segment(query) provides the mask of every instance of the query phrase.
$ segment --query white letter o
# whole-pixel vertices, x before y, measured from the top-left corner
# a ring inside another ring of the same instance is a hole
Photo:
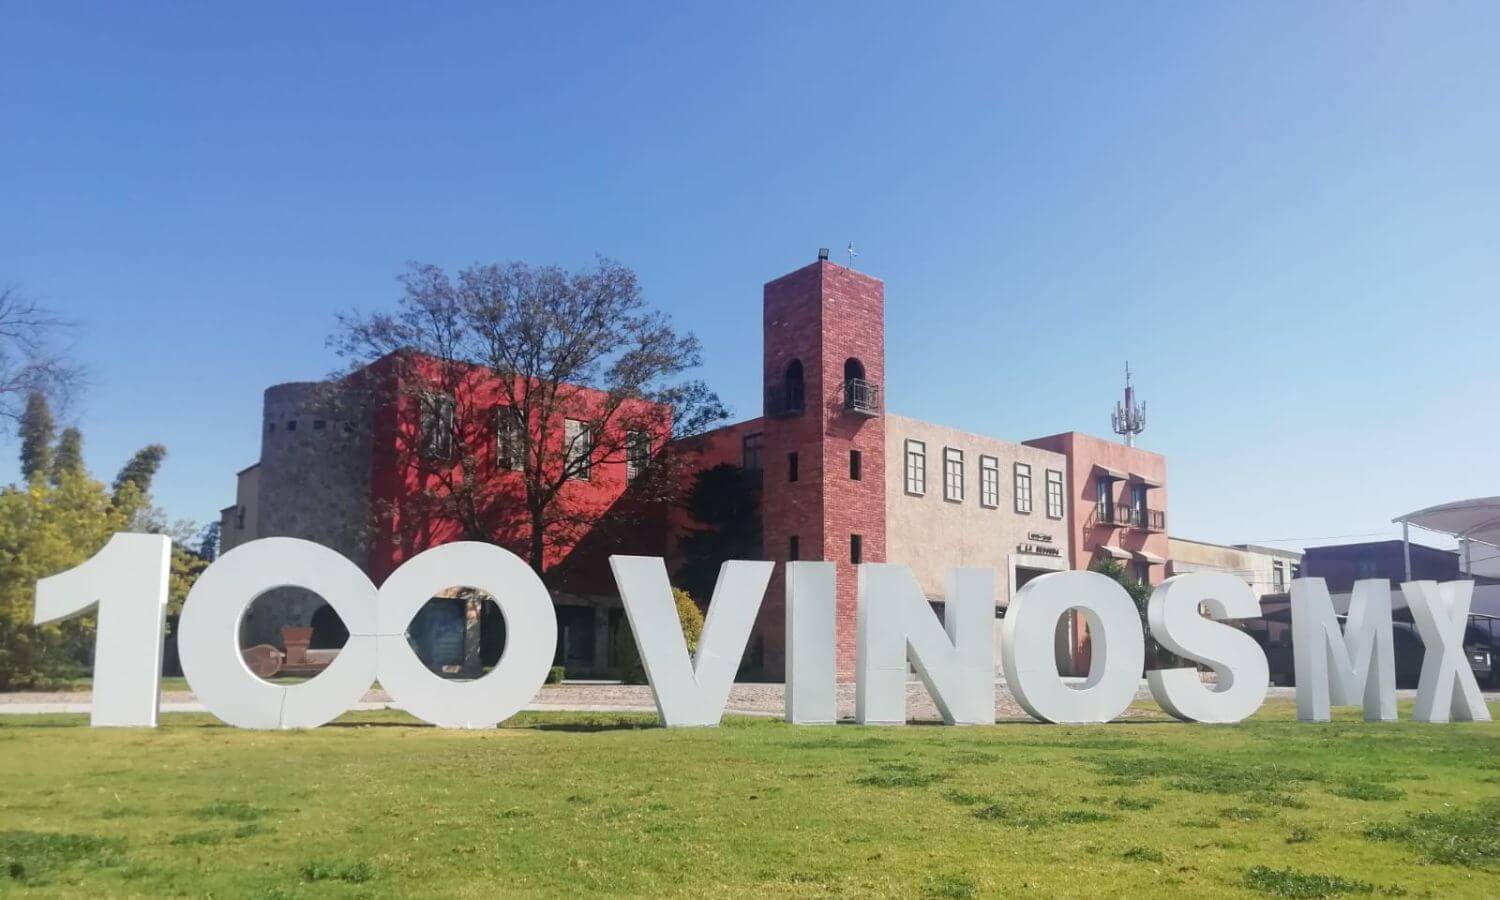
[[[361,699],[372,684],[377,672],[376,589],[362,571],[339,553],[315,543],[295,538],[273,537],[252,541],[228,551],[202,573],[186,599],[179,623],[178,649],[183,672],[198,700],[216,717],[238,727],[257,729],[313,728],[337,717]],[[306,683],[279,686],[259,678],[245,665],[239,644],[239,626],[248,605],[261,594],[280,587],[297,587],[316,593],[335,610],[349,631],[348,641],[325,670]]]
[[[549,592],[534,571],[517,556],[497,546],[478,542],[455,542],[428,549],[402,564],[379,589],[379,681],[398,707],[423,720],[442,727],[491,728],[521,710],[543,685],[553,659],[557,640],[557,620]],[[493,596],[506,620],[506,647],[500,660],[490,673],[473,681],[449,681],[431,672],[415,655],[406,637],[407,626],[422,606],[440,590],[459,585],[477,588]]]

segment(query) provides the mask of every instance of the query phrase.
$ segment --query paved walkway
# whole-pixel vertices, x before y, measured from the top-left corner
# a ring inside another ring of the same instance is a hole
[[[529,711],[614,712],[657,712],[649,686],[594,682],[544,686],[525,709]],[[38,693],[0,693],[0,714],[87,714],[91,708],[91,695],[87,692]],[[732,714],[778,716],[784,713],[784,685],[778,684],[741,683],[734,686],[725,710]],[[918,721],[940,719],[930,694],[920,682],[907,683],[907,718]],[[167,691],[161,695],[161,712],[206,712],[190,691]],[[998,720],[1031,720],[1000,680],[997,684],[996,714]],[[353,709],[361,711],[397,708],[384,690],[371,690]],[[853,684],[840,684],[837,689],[840,718],[853,718],[855,703]],[[1271,687],[1270,698],[1294,699],[1293,687]],[[1143,679],[1136,690],[1139,701],[1151,699]],[[1397,690],[1398,698],[1411,699],[1416,695],[1414,690]],[[1500,692],[1485,692],[1486,701],[1500,701]],[[1131,717],[1154,713],[1131,709],[1124,716]]]
[[[650,686],[596,683],[545,685],[526,708],[530,711],[619,712],[656,712]],[[88,692],[54,693],[0,693],[0,714],[31,714],[86,713],[90,712],[91,696]],[[750,715],[779,716],[784,714],[784,686],[780,684],[740,683],[733,687],[726,709],[729,713]],[[930,694],[919,681],[907,684],[908,718],[915,720],[938,720],[940,716]],[[188,691],[164,691],[161,698],[161,712],[205,712],[204,706]],[[996,714],[999,719],[1030,719],[1001,683],[997,683]],[[396,708],[383,690],[370,690],[354,710],[376,710]],[[853,684],[840,684],[837,689],[840,718],[853,718],[855,706],[855,693]],[[1142,682],[1137,695],[1143,698],[1150,697]]]

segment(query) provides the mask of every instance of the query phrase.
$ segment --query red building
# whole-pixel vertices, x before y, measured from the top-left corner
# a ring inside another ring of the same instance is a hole
[[[540,536],[560,619],[558,659],[573,674],[609,675],[622,614],[606,561],[611,553],[664,555],[671,567],[680,561],[686,514],[644,501],[632,487],[643,459],[667,451],[693,471],[728,462],[757,474],[762,554],[771,561],[828,560],[837,564],[837,669],[844,678],[854,673],[856,565],[887,560],[887,546],[897,546],[932,602],[941,603],[942,574],[952,565],[985,565],[997,568],[997,620],[1023,582],[1047,571],[1086,566],[1101,555],[1118,558],[1145,580],[1158,582],[1165,557],[1165,460],[1159,455],[1073,432],[1018,444],[886,414],[881,397],[885,380],[883,283],[830,261],[822,252],[817,261],[763,285],[762,414],[664,448],[671,426],[668,411],[643,405],[626,411],[585,441],[592,454],[587,476],[564,484],[559,514]],[[267,390],[261,462],[241,473],[238,503],[223,512],[225,549],[253,537],[280,534],[316,539],[363,563],[377,583],[403,560],[430,546],[465,538],[491,540],[528,557],[538,536],[527,519],[521,475],[509,460],[520,424],[506,418],[505,384],[484,368],[402,355],[383,359],[330,391],[344,398],[330,409],[328,383],[283,385]],[[778,566],[746,655],[746,673],[780,679],[785,656],[782,567]],[[571,405],[546,421],[525,421],[530,440],[558,449],[598,419],[604,393],[570,387]],[[319,600],[305,597],[256,606],[247,620],[247,642],[275,642],[282,624],[316,624]],[[1060,640],[1060,655],[1076,655],[1086,668],[1086,635]],[[589,526],[606,509],[631,525],[620,530]],[[358,387],[359,402],[348,402],[344,387]]]

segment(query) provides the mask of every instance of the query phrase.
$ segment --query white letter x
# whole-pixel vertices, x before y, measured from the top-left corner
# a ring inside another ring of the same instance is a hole
[[[1425,647],[1424,657],[1413,714],[1413,720],[1431,722],[1466,721],[1490,721],[1491,717],[1466,656],[1463,645],[1474,586],[1474,581],[1454,581],[1440,584],[1434,581],[1405,582],[1402,589]]]

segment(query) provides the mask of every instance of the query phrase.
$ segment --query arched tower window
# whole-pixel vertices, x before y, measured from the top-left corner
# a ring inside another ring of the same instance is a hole
[[[805,382],[803,365],[799,359],[793,359],[786,368],[784,383],[784,408],[787,413],[794,413],[801,412],[804,407]]]
[[[864,365],[858,358],[851,357],[845,360],[843,370],[844,382],[844,411],[866,416],[874,416],[879,414],[880,405],[879,396],[879,387],[866,380],[866,371]]]

